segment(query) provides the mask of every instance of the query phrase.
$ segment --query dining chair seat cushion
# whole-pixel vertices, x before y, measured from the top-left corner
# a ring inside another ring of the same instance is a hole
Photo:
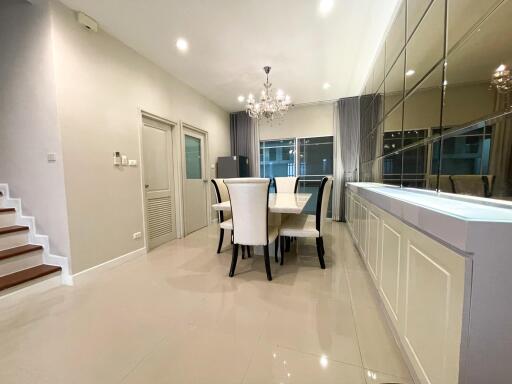
[[[232,230],[233,228],[233,222],[231,218],[220,223],[220,228],[227,230]]]
[[[279,236],[294,237],[319,237],[320,235],[319,231],[316,228],[316,215],[302,215],[290,215],[281,225],[279,232]]]

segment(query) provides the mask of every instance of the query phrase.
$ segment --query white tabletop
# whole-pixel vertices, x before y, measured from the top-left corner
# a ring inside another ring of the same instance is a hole
[[[270,212],[277,213],[281,213],[300,214],[309,200],[312,194],[306,193],[269,193],[269,208]],[[227,211],[231,210],[230,202],[225,200],[224,202],[215,204],[212,205],[213,209],[219,211]]]

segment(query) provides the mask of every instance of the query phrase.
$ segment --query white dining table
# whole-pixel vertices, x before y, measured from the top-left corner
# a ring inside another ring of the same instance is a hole
[[[269,193],[269,212],[276,214],[300,214],[303,210],[312,195],[309,193]],[[231,209],[230,201],[223,201],[225,202],[213,204],[212,209],[219,211],[230,211]]]

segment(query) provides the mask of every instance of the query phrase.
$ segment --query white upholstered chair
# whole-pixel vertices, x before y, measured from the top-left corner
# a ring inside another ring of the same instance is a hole
[[[231,207],[233,226],[233,246],[232,261],[229,276],[233,277],[235,271],[238,255],[238,245],[253,246],[263,246],[264,250],[264,257],[267,279],[272,280],[268,247],[270,242],[277,241],[278,235],[278,227],[269,227],[268,222],[268,204],[270,180],[262,178],[236,178],[224,180],[229,193]]]
[[[217,253],[220,253],[223,241],[224,233],[225,230],[230,230],[231,232],[233,228],[231,216],[231,212],[227,211],[218,211],[218,218],[220,229],[219,242],[217,250]],[[223,179],[213,179],[211,180],[215,190],[217,204],[229,200],[229,196],[228,191]]]
[[[279,232],[279,237],[312,237],[316,238],[316,243],[318,256],[321,268],[325,269],[323,237],[324,233],[324,222],[327,216],[328,206],[332,185],[332,177],[324,177],[321,182],[317,198],[316,215],[291,215],[281,224]],[[284,243],[281,238],[281,265],[284,261]]]
[[[298,188],[299,181],[299,177],[274,177],[274,183],[276,191],[276,192],[281,193],[296,193]]]

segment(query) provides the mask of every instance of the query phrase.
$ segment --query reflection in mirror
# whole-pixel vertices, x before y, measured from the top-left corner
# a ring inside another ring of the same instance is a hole
[[[382,84],[384,79],[385,70],[384,66],[385,62],[385,51],[384,47],[382,47],[379,52],[373,68],[373,90],[376,94],[377,93],[379,88],[382,88]]]
[[[407,0],[407,37],[409,38],[418,24],[421,18],[432,1],[433,0]]]
[[[403,145],[413,144],[417,140],[432,136],[432,129],[439,128],[441,116],[441,106],[442,90],[441,86],[443,73],[443,64],[440,64],[404,101],[404,112],[403,129],[408,142]]]
[[[402,184],[404,187],[421,188],[426,188],[428,177],[432,174],[428,166],[428,157],[431,146],[430,144],[419,144],[403,151],[403,165]]]
[[[402,50],[405,44],[405,6],[406,2],[402,1],[395,18],[387,35],[385,47],[386,47],[385,62],[386,73],[387,73]]]
[[[401,101],[403,97],[404,77],[405,53],[403,52],[398,59],[395,64],[386,77],[385,82],[385,114],[387,114],[397,103]]]
[[[447,21],[448,19],[447,34],[447,44],[448,52],[462,39],[464,35],[470,31],[474,27],[476,23],[482,20],[487,15],[495,9],[503,0],[449,0],[448,4]]]
[[[447,128],[466,124],[506,110],[510,110],[510,91],[504,91],[492,83],[493,77],[501,69],[508,69],[512,63],[512,29],[509,24],[512,19],[512,1],[507,1],[500,6],[459,45],[447,57],[445,96],[443,114],[443,127]],[[506,82],[507,75],[501,79]],[[509,73],[508,82],[512,81]]]
[[[440,164],[433,163],[432,166],[440,166],[441,175],[448,176],[452,184],[453,193],[464,194],[483,197],[491,197],[503,199],[512,199],[512,118],[500,118],[480,123],[466,129],[459,130],[443,137]],[[440,152],[439,144],[433,150]]]
[[[402,159],[402,153],[394,153],[389,155],[382,158],[382,182],[385,184],[397,185],[401,185]]]
[[[425,15],[425,16],[407,44],[406,51],[405,86],[406,92],[410,90],[436,65],[443,59],[444,51],[444,40],[445,0],[435,0]]]

